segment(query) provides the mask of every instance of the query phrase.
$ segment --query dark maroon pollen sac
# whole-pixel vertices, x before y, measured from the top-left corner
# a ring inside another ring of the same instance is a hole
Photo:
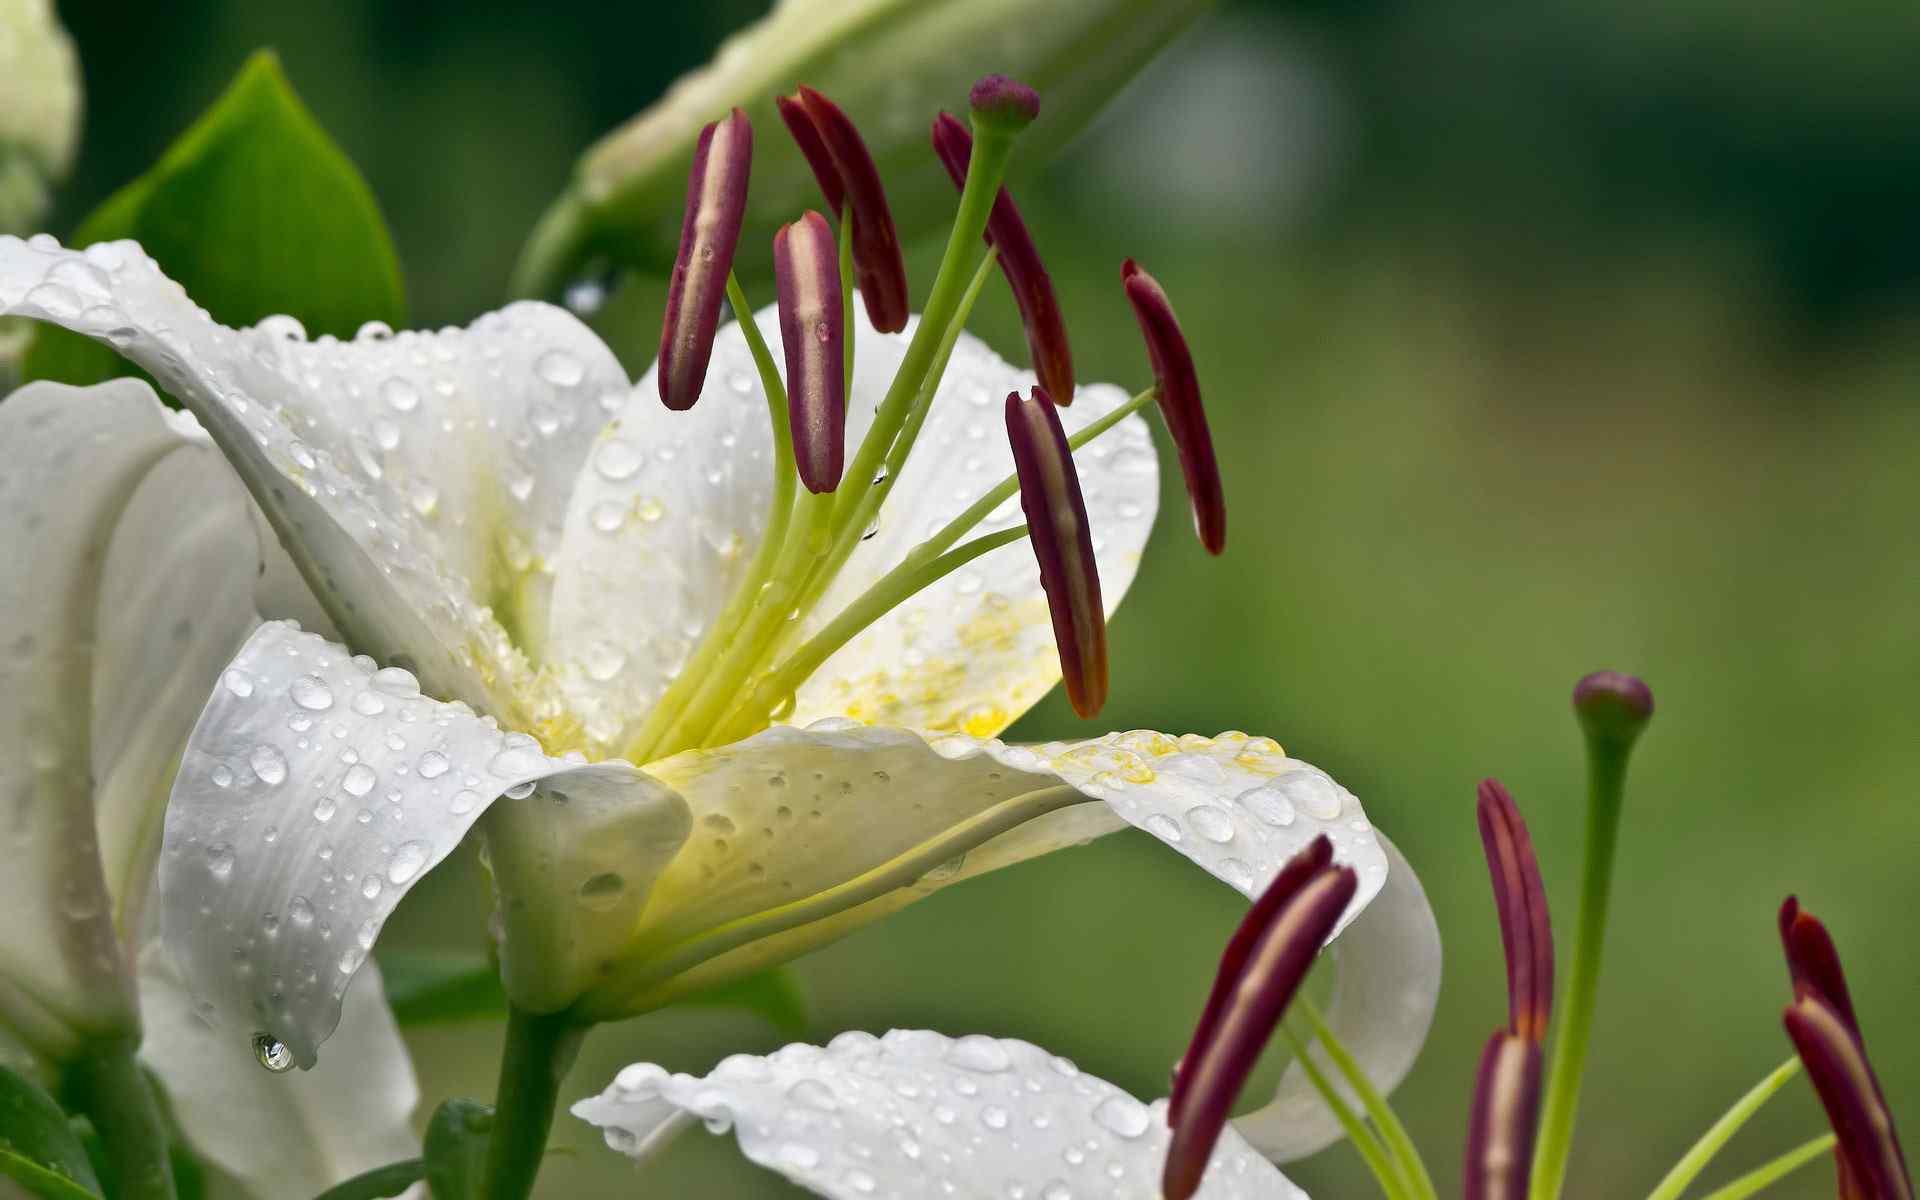
[[[794,96],[780,98],[778,109],[815,174],[830,207],[851,223],[852,250],[859,287],[871,323],[881,332],[899,332],[908,321],[908,287],[904,261],[878,170],[859,132],[843,110],[819,92],[802,84]]]
[[[1332,864],[1331,844],[1323,835],[1293,857],[1256,901],[1226,947],[1207,1004],[1175,1076],[1167,1117],[1173,1132],[1161,1187],[1166,1200],[1186,1200],[1197,1190],[1232,1105],[1321,948],[1358,889],[1354,870]]]
[[[1484,780],[1478,789],[1477,816],[1493,887],[1507,965],[1510,1033],[1537,1043],[1543,1038],[1551,1010],[1554,964],[1552,933],[1545,892],[1528,830],[1509,792],[1495,779]]]
[[[789,417],[798,476],[811,493],[829,492],[837,488],[843,469],[845,427],[843,306],[834,234],[820,213],[810,211],[775,234],[774,245],[778,313],[787,371]]]
[[[1156,383],[1159,408],[1178,452],[1198,538],[1209,553],[1218,555],[1225,549],[1226,514],[1223,488],[1190,349],[1163,288],[1130,258],[1123,263],[1121,279],[1145,340]]]
[[[983,237],[988,245],[998,247],[999,265],[1011,289],[1022,318],[1037,378],[1057,404],[1069,405],[1073,399],[1074,375],[1070,346],[1056,295],[1027,227],[1005,186],[998,190]],[[963,188],[972,152],[972,136],[958,119],[943,112],[935,118],[932,129],[932,145],[957,188]]]
[[[659,355],[658,383],[661,399],[667,408],[681,412],[694,406],[701,393],[744,215],[752,155],[752,127],[744,112],[736,107],[727,117],[704,128],[698,141],[690,173],[682,230],[670,284]]]
[[[1005,418],[1013,453],[1022,503],[1049,608],[1064,681],[1070,702],[1079,716],[1089,720],[1103,707],[1108,691],[1108,665],[1104,609],[1089,523],[1071,452],[1057,410],[1042,388],[1035,387],[1029,400],[1011,392],[1006,399]]]
[[[1468,1142],[1463,1171],[1462,1200],[1523,1200],[1527,1193],[1537,1127],[1543,1055],[1538,1041],[1500,1030],[1491,1036],[1481,1058],[1470,1116]]]

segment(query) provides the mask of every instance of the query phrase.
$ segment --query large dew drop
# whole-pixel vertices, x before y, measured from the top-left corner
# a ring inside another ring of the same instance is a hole
[[[255,1035],[251,1042],[257,1060],[263,1068],[273,1073],[283,1073],[295,1066],[293,1053],[287,1045],[269,1033],[261,1033]]]

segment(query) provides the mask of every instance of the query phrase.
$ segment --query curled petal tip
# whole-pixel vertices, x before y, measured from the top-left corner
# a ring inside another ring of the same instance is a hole
[[[1471,1112],[1464,1165],[1462,1195],[1465,1200],[1521,1200],[1527,1193],[1537,1127],[1543,1054],[1538,1042],[1503,1030],[1492,1035],[1480,1060]]]
[[[687,410],[695,404],[702,390],[744,216],[752,153],[752,126],[745,113],[736,107],[728,116],[703,128],[692,164],[677,256],[670,283],[657,372],[661,400],[670,410]]]
[[[815,494],[837,489],[843,469],[845,430],[844,353],[842,302],[835,240],[831,229],[820,213],[810,211],[777,232],[774,243],[778,314],[785,356],[793,449],[801,482]]]
[[[1785,1010],[1784,1026],[1826,1111],[1837,1140],[1842,1177],[1850,1180],[1864,1200],[1913,1200],[1912,1184],[1890,1112],[1858,1036],[1838,1010],[1816,995],[1803,996]]]
[[[998,262],[1020,312],[1036,376],[1054,402],[1065,407],[1072,402],[1075,384],[1071,350],[1054,287],[1022,216],[1005,186],[998,191],[989,215],[984,238],[987,244],[998,248]],[[943,112],[935,118],[932,129],[932,145],[956,187],[963,189],[972,153],[972,137],[961,121]]]
[[[1010,392],[1005,404],[1005,419],[1015,462],[1021,499],[1050,612],[1063,677],[1070,702],[1079,716],[1088,720],[1102,709],[1108,692],[1108,668],[1104,609],[1087,513],[1070,450],[1057,410],[1042,388],[1036,387],[1028,400]]]
[[[1636,676],[1616,671],[1599,671],[1587,675],[1578,682],[1573,693],[1573,706],[1582,724],[1591,736],[1630,744],[1645,727],[1653,714],[1654,702],[1650,688]]]
[[[1001,74],[990,74],[979,79],[970,89],[969,102],[972,113],[978,120],[1009,130],[1019,130],[1039,117],[1040,101],[1037,92],[1027,84]]]
[[[851,222],[852,246],[859,289],[872,324],[879,332],[898,332],[904,328],[909,314],[908,289],[904,259],[876,164],[853,122],[839,106],[815,89],[802,85],[793,97],[782,97],[778,109],[810,164],[830,206]]]
[[[1508,791],[1497,780],[1487,779],[1478,786],[1477,815],[1498,914],[1506,960],[1509,995],[1509,1033],[1536,1042],[1542,1039],[1550,1016],[1553,986],[1554,960],[1551,925],[1545,890],[1528,829]]]
[[[1208,552],[1217,555],[1225,550],[1226,512],[1223,487],[1190,350],[1169,300],[1158,282],[1129,258],[1122,265],[1122,283],[1145,340],[1156,383],[1160,410],[1178,452],[1198,537]]]

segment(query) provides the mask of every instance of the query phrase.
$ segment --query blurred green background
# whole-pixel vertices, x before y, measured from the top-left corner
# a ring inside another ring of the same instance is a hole
[[[1908,5],[1343,3],[1223,4],[1020,196],[1066,304],[1083,376],[1139,385],[1146,367],[1116,282],[1121,255],[1137,254],[1176,298],[1201,364],[1233,509],[1230,554],[1206,560],[1170,487],[1154,549],[1112,631],[1115,686],[1102,726],[1266,732],[1350,785],[1423,875],[1447,941],[1447,975],[1434,1036],[1396,1102],[1450,1191],[1478,1047],[1504,1013],[1499,946],[1470,807],[1474,782],[1498,773],[1531,819],[1562,931],[1570,928],[1581,816],[1580,760],[1565,698],[1579,674],[1604,665],[1643,673],[1660,707],[1637,759],[1572,1195],[1642,1194],[1714,1115],[1788,1052],[1773,908],[1795,890],[1836,930],[1886,1089],[1911,1134],[1920,1131],[1920,940],[1913,931],[1920,835],[1920,378],[1920,10]],[[594,5],[183,0],[169,5],[62,4],[83,59],[88,109],[79,167],[50,226],[60,233],[153,160],[259,45],[278,47],[294,85],[367,175],[394,229],[417,325],[461,322],[495,305],[527,229],[588,141],[648,103],[764,3]],[[1027,1036],[1147,1096],[1160,1094],[1241,904],[1144,836],[1123,835],[949,891],[798,964],[817,1034],[904,1025]],[[797,1195],[716,1140],[692,1134],[646,1177],[562,1115],[542,1195]],[[618,1065],[641,1057],[690,1071],[782,1040],[751,1016],[701,1011],[660,1014],[596,1032],[563,1094],[597,1092]],[[427,1098],[491,1094],[499,1029],[473,1024],[412,1035]],[[421,886],[393,928],[418,944],[473,945],[486,899],[466,862]],[[1713,1177],[1761,1160],[1823,1127],[1803,1084],[1739,1139]],[[637,373],[656,342],[659,286],[636,279],[603,321]],[[1372,1194],[1344,1144],[1289,1170],[1319,1197]],[[1024,353],[1004,290],[990,287],[978,328],[1014,357]],[[1085,732],[1055,696],[1013,730],[1030,739]],[[1831,1196],[1831,1171],[1820,1165],[1772,1194]]]

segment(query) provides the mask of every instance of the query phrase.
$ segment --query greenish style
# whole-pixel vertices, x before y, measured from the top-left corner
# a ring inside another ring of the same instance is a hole
[[[102,1196],[100,1185],[83,1147],[57,1102],[30,1079],[0,1066],[0,1175],[14,1182],[31,1195],[48,1200],[83,1200]]]
[[[259,51],[249,59],[227,91],[145,173],[113,194],[82,222],[69,241],[77,247],[126,237],[136,240],[220,322],[237,328],[283,312],[298,319],[310,334],[350,337],[367,321],[404,324],[406,309],[399,263],[384,221],[364,178],[296,95],[273,51]],[[62,330],[40,326],[22,362],[22,377],[84,385],[138,372],[111,349]]]
[[[960,106],[974,80],[994,71],[1028,82],[1046,98],[1042,118],[1027,135],[1029,164],[1044,163],[1087,124],[1157,53],[1210,6],[1210,0],[1058,0],[1041,6],[1020,0],[785,0],[766,18],[724,43],[708,66],[683,78],[658,102],[590,147],[578,162],[572,182],[541,218],[516,267],[514,289],[521,295],[553,295],[580,271],[601,262],[658,270],[674,261],[689,160],[701,126],[739,105],[759,129],[779,130],[773,99],[802,81],[833,97],[859,124],[887,187],[888,202],[903,242],[937,227],[952,211],[951,184],[927,140],[930,113]],[[746,244],[765,244],[778,226],[818,200],[815,180],[791,140],[768,136],[757,150],[743,233]]]

